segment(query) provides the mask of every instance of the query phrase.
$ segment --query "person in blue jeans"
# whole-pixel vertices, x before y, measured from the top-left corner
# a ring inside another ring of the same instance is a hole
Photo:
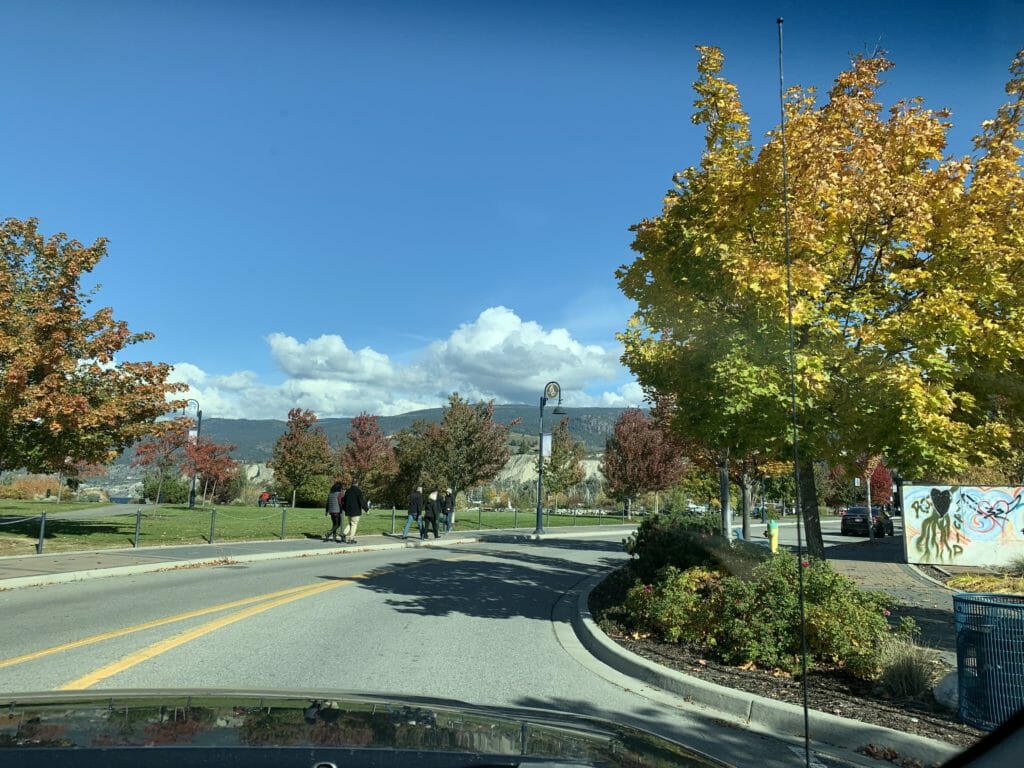
[[[408,516],[403,529],[402,538],[407,540],[409,529],[415,520],[421,529],[421,538],[423,538],[422,527],[419,525],[420,517],[423,511],[422,486],[418,486],[410,495],[409,502]]]
[[[448,534],[451,530],[454,522],[454,496],[451,488],[448,487],[442,502],[443,518],[443,532]]]

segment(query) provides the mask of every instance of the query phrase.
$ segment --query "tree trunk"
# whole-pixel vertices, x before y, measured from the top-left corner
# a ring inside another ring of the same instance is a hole
[[[727,456],[723,456],[719,465],[720,495],[722,526],[722,532],[727,541],[731,541],[731,511],[729,491],[728,462]]]
[[[213,487],[211,493],[211,503],[215,503],[214,499],[215,499],[216,490],[217,486],[217,482],[218,481],[214,480]]]
[[[157,493],[155,503],[158,507],[161,500],[162,490],[162,486],[164,479],[164,474],[162,470],[159,474]]]
[[[752,491],[753,481],[748,471],[745,470],[741,473],[739,482],[741,491],[742,527],[742,533],[744,541],[750,541],[750,516],[752,504]]]
[[[625,507],[626,516],[627,520],[631,520],[631,497],[627,497]]]
[[[800,462],[800,479],[799,490],[802,515],[806,540],[807,551],[810,556],[821,559],[825,558],[818,506],[817,491],[815,481],[813,458],[802,456]]]

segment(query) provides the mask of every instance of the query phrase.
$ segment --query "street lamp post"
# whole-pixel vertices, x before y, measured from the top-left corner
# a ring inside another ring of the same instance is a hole
[[[194,512],[197,474],[197,466],[195,460],[193,462],[193,472],[190,489],[189,500],[189,510]],[[190,403],[194,403],[197,411],[196,448],[198,448],[200,433],[201,435],[202,416],[202,412],[198,401],[193,398],[186,399],[186,405]]]
[[[548,400],[557,398],[557,404],[553,414],[560,415],[565,413],[561,406],[561,392],[559,383],[551,380],[545,386],[539,402],[539,437],[536,523],[535,535],[544,534],[543,523],[542,493],[543,487],[544,440],[543,420],[544,416],[544,408]]]

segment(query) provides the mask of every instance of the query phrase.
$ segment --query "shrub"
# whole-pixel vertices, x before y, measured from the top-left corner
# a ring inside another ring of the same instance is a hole
[[[898,699],[910,699],[919,697],[929,693],[938,676],[939,653],[933,649],[921,647],[903,635],[896,635],[884,639],[879,645],[879,655],[881,668],[881,682],[886,692],[891,696]]]
[[[173,504],[187,503],[191,486],[191,479],[179,475],[171,474],[165,475],[161,485],[158,473],[148,471],[143,478],[143,496],[154,503]],[[157,497],[158,489],[160,494],[159,501]],[[199,489],[197,489],[197,497],[199,494]]]
[[[671,565],[662,569],[651,583],[638,583],[626,594],[626,614],[634,629],[647,630],[670,642],[682,642],[705,650],[726,663],[794,669],[801,648],[799,591],[800,567],[797,558],[785,551],[752,567],[747,577],[724,575],[705,566],[681,570]],[[865,679],[876,678],[883,671],[877,645],[889,632],[886,618],[892,599],[880,592],[861,592],[853,581],[834,572],[827,561],[811,561],[803,573],[809,659],[842,665],[853,676]]]
[[[683,570],[693,567],[712,567],[722,572],[746,576],[761,561],[769,555],[765,547],[745,542],[729,542],[715,532],[708,517],[670,512],[662,513],[644,518],[636,532],[625,541],[625,550],[634,558],[631,562],[634,574],[645,583],[652,583],[664,568],[670,566]]]
[[[0,487],[0,499],[11,500],[23,500],[29,498],[24,488],[10,484],[2,484]]]
[[[1024,555],[1018,555],[1011,558],[1007,566],[1003,569],[1005,574],[1010,577],[1019,578],[1024,578]]]
[[[654,584],[637,583],[628,591],[624,605],[627,622],[633,627],[650,631],[668,642],[679,642],[702,647],[714,645],[715,614],[721,602],[721,576],[716,572],[703,568],[693,568],[682,571],[669,565],[662,572]]]

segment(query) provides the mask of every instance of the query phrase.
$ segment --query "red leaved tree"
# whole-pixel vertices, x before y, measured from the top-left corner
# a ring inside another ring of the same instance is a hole
[[[202,497],[205,504],[208,489],[211,496],[215,495],[217,487],[227,482],[239,470],[239,463],[229,456],[236,446],[232,444],[219,444],[207,438],[201,437],[197,440],[188,442],[185,448],[185,456],[181,466],[182,472],[192,472],[202,484]]]
[[[632,408],[624,410],[615,424],[613,435],[607,439],[605,454],[600,467],[608,482],[608,492],[610,496],[625,503],[628,515],[633,500],[642,493],[663,490],[678,481],[684,473],[685,464],[680,448],[670,435],[640,409]]]
[[[160,504],[163,482],[168,473],[180,464],[183,453],[188,441],[188,433],[193,421],[188,418],[180,418],[172,421],[162,422],[158,424],[155,432],[137,444],[131,466],[139,466],[155,470],[158,476],[158,488],[155,503]]]
[[[371,498],[382,492],[399,469],[394,449],[387,437],[380,429],[378,417],[363,413],[353,419],[347,435],[349,441],[340,451],[339,458],[342,474],[356,481]]]

